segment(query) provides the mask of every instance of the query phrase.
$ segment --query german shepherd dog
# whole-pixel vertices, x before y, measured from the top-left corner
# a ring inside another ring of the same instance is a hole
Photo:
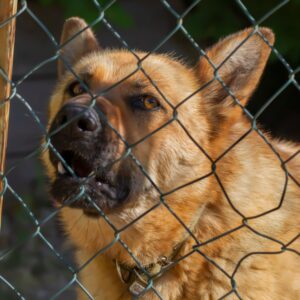
[[[65,21],[61,41],[61,57],[58,67],[58,83],[50,100],[48,128],[52,146],[45,152],[43,157],[51,183],[51,192],[60,213],[64,229],[76,249],[76,260],[78,264],[78,299],[112,300],[133,298],[174,300],[215,299],[300,300],[299,216],[300,210],[300,172],[299,145],[274,139],[262,130],[245,114],[243,109],[257,86],[274,43],[274,35],[269,28],[249,28],[224,38],[207,50],[194,68],[168,54],[151,54],[123,49],[101,49],[92,31],[82,19],[75,17]]]

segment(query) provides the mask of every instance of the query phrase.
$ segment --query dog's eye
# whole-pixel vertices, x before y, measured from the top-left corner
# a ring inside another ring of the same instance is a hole
[[[148,111],[157,109],[160,107],[160,103],[159,102],[155,97],[148,95],[140,95],[142,96],[137,96],[132,98],[131,104],[133,108],[137,109],[146,110]]]
[[[82,84],[78,81],[74,81],[76,82],[71,83],[68,88],[68,90],[69,94],[73,97],[77,96],[86,92],[86,90]]]

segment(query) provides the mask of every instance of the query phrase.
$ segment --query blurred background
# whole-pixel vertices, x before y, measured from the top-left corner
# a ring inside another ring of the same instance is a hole
[[[54,211],[47,189],[47,181],[37,152],[43,133],[22,101],[14,97],[11,101],[11,112],[6,169],[9,170],[8,181],[14,191],[7,190],[4,197],[4,211],[2,227],[0,234],[0,255],[23,242],[22,247],[18,247],[0,262],[0,274],[15,286],[26,299],[50,299],[72,279],[72,274],[68,268],[69,265],[74,266],[72,255],[72,246],[66,242],[57,219],[53,217],[40,231],[52,245],[48,245],[37,238],[29,239],[37,229],[27,210],[18,199],[19,196],[38,220],[42,220]],[[149,51],[156,48],[165,37],[176,27],[177,21],[174,14],[182,14],[189,9],[183,20],[183,24],[193,39],[204,49],[222,37],[251,25],[249,17],[237,2],[242,3],[256,20],[262,20],[261,25],[271,27],[276,35],[276,48],[285,61],[273,53],[260,85],[248,107],[253,114],[278,91],[289,80],[288,63],[293,70],[300,66],[300,0],[287,1],[267,0],[228,1],[216,0],[171,0],[167,1],[153,0],[120,0],[114,2],[107,10],[105,15],[110,23],[131,48]],[[97,18],[98,12],[92,0],[30,0],[26,2],[30,10],[18,16],[16,26],[16,39],[13,81],[18,81],[43,61],[53,56],[56,50],[53,43],[31,15],[35,15],[48,29],[55,38],[59,40],[64,19],[74,15],[82,17],[91,22]],[[300,88],[291,83],[259,117],[259,123],[269,132],[276,137],[300,142]],[[45,64],[29,75],[19,87],[18,92],[28,102],[43,124],[46,125],[47,107],[49,98],[56,81],[56,60]],[[195,64],[200,53],[179,29],[158,48],[157,52],[173,52],[190,64]],[[122,47],[120,40],[100,22],[94,28],[102,47]],[[0,280],[0,300],[20,299],[17,295]],[[71,284],[57,299],[74,299],[74,289]],[[63,262],[49,249],[53,246],[62,257]],[[105,5],[113,1],[98,1]],[[298,72],[294,77],[300,81],[300,76]]]

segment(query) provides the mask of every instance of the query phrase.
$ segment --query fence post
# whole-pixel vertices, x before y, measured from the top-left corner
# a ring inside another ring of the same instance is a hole
[[[10,96],[11,86],[9,82],[0,74],[0,174],[4,173],[5,162],[7,142],[8,129],[9,113],[10,102],[5,100]],[[0,28],[0,67],[2,71],[6,75],[9,80],[11,80],[12,74],[13,57],[15,36],[15,18],[12,18],[9,22]],[[16,13],[17,9],[17,0],[0,0],[0,24]],[[3,201],[3,195],[1,195],[4,188],[4,183],[2,177],[0,177],[0,229],[1,227],[1,221]]]

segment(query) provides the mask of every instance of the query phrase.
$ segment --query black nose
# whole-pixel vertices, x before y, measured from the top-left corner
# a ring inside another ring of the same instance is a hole
[[[75,104],[65,104],[56,116],[53,125],[54,129],[58,128],[61,126],[66,124],[66,130],[73,136],[79,137],[88,133],[94,133],[100,131],[101,125],[97,112],[92,108],[83,105]]]

